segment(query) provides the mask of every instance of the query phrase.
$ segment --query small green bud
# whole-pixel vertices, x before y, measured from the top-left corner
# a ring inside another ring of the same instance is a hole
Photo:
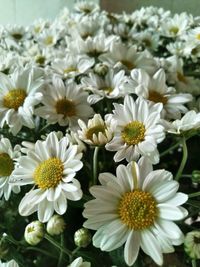
[[[192,173],[192,181],[195,183],[200,183],[200,170],[194,170]]]
[[[76,246],[85,248],[86,247],[90,244],[91,240],[91,234],[88,229],[82,228],[78,230],[77,230],[74,235],[74,241],[76,245]]]
[[[185,237],[184,246],[185,251],[189,256],[190,258],[195,259],[200,259],[200,231],[192,231],[188,233],[187,233]]]
[[[38,221],[34,221],[32,222],[26,226],[25,230],[24,237],[26,241],[26,242],[33,246],[36,245],[41,242],[44,236],[45,230],[44,232],[44,227],[42,223]]]
[[[6,259],[6,258],[9,253],[9,241],[7,241],[6,236],[3,236],[0,241],[0,259]]]
[[[47,224],[47,231],[51,236],[52,234],[52,236],[61,234],[65,229],[66,228],[66,224],[63,218],[62,217],[62,216],[55,214],[57,215],[53,215],[50,219]]]
[[[108,70],[108,66],[102,63],[99,63],[95,65],[94,70],[95,73],[101,76],[105,76],[107,74]]]

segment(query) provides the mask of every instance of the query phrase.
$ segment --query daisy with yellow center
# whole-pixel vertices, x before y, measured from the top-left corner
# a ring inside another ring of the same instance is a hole
[[[39,220],[42,222],[48,221],[55,211],[61,215],[65,213],[67,208],[67,199],[75,201],[80,199],[82,197],[82,193],[79,182],[74,177],[78,171],[82,168],[82,162],[80,161],[82,154],[77,152],[77,146],[70,144],[68,139],[66,136],[60,139],[59,140],[55,132],[51,132],[47,137],[45,141],[37,141],[34,146],[28,151],[26,156],[22,156],[19,160],[19,167],[14,170],[12,178],[10,182],[13,184],[18,185],[34,184],[34,188],[24,196],[19,206],[19,213],[23,216],[27,216],[37,211]]]
[[[117,166],[116,177],[110,173],[103,173],[99,175],[99,180],[101,185],[94,186],[90,188],[90,192],[95,198],[85,204],[83,215],[88,220],[84,223],[84,227],[97,231],[93,237],[93,245],[99,248],[103,251],[111,251],[121,247],[124,243],[124,258],[127,265],[132,266],[137,259],[140,247],[148,255],[160,266],[163,262],[163,253],[169,253],[174,251],[173,245],[179,245],[183,242],[184,238],[182,233],[178,227],[173,221],[180,220],[187,216],[187,212],[181,205],[187,201],[187,195],[177,192],[179,186],[178,182],[174,181],[171,173],[164,170],[159,170],[153,171],[152,166],[147,158],[142,157],[138,163],[134,162],[129,163],[127,166],[121,165]]]
[[[69,126],[71,130],[78,130],[78,119],[82,119],[83,121],[87,121],[88,117],[89,117],[93,114],[93,110],[87,102],[88,93],[84,92],[83,90],[78,87],[78,85],[73,82],[67,82],[65,85],[60,77],[54,76],[52,81],[53,85],[49,85],[43,92],[43,97],[42,102],[43,106],[40,107],[35,110],[35,114],[47,120],[47,123],[52,124],[57,123],[62,126]]]
[[[133,160],[137,160],[141,154],[142,155],[148,157],[150,161],[154,164],[158,163],[159,159],[159,154],[157,150],[157,143],[160,143],[165,138],[164,131],[164,127],[160,123],[160,113],[162,109],[162,105],[160,103],[153,105],[151,105],[145,100],[139,97],[135,102],[131,96],[126,96],[123,104],[114,104],[115,109],[112,114],[108,114],[107,119],[112,125],[114,134],[114,138],[106,145],[106,149],[112,151],[117,151],[114,157],[114,161],[118,162],[125,159],[129,162]]]
[[[0,199],[3,195],[6,201],[7,200],[9,199],[12,191],[15,193],[19,193],[20,192],[20,188],[19,186],[11,185],[9,182],[12,177],[13,170],[15,169],[15,160],[20,157],[21,153],[20,152],[20,145],[16,145],[13,149],[9,139],[5,138],[1,138],[0,141]]]
[[[170,118],[177,119],[175,118],[180,118],[181,114],[187,112],[187,108],[184,105],[192,100],[192,95],[190,94],[176,93],[175,88],[167,86],[165,73],[163,69],[158,70],[155,74],[151,77],[148,73],[141,69],[136,69],[131,72],[131,77],[133,79],[129,81],[129,85],[127,87],[127,91],[130,93],[134,93],[144,98],[153,103],[162,103],[163,107],[163,111],[162,112],[165,117]],[[181,74],[177,74],[180,79],[183,82],[184,77],[181,76]]]
[[[100,114],[95,114],[93,118],[89,120],[87,125],[81,120],[78,121],[79,125],[82,128],[78,132],[80,139],[90,145],[100,146],[104,145],[109,142],[112,138],[113,136],[113,132],[109,125],[106,125],[105,121],[102,118]]]
[[[31,129],[35,127],[34,123],[33,114],[34,106],[40,102],[41,97],[41,93],[36,91],[40,89],[43,82],[41,70],[34,68],[23,68],[17,67],[12,75],[7,75],[0,73],[0,126],[2,129],[6,123],[8,125],[13,135],[16,135],[21,129],[23,125]]]

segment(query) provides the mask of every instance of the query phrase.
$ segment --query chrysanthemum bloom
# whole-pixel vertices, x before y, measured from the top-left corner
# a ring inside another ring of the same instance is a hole
[[[163,257],[162,253],[169,253],[174,251],[173,245],[179,245],[184,241],[184,237],[178,226],[172,221],[182,220],[188,213],[181,205],[187,201],[187,195],[182,193],[177,193],[179,185],[178,182],[174,181],[171,173],[162,169],[158,170],[152,171],[152,166],[147,159],[142,158],[138,164],[135,162],[130,163],[126,166],[120,164],[117,168],[115,176],[110,173],[100,173],[99,180],[101,184],[90,188],[90,192],[96,198],[85,204],[85,209],[82,215],[88,219],[84,224],[84,227],[97,231],[93,237],[93,243],[95,247],[99,247],[103,251],[111,251],[120,247],[125,243],[124,252],[124,258],[126,263],[130,266],[136,261],[140,248],[155,261],[158,265],[162,265],[163,261]]]
[[[137,94],[139,96],[141,96],[151,102],[156,103],[162,103],[163,105],[164,115],[169,118],[173,118],[176,119],[181,117],[181,113],[186,113],[188,109],[183,105],[193,100],[191,94],[183,94],[181,93],[177,94],[175,88],[166,86],[166,80],[165,73],[163,69],[158,70],[152,77],[148,75],[148,73],[141,69],[136,69],[131,72],[132,81],[130,81],[130,92]]]
[[[84,262],[82,258],[83,257],[79,257],[77,258],[69,265],[67,266],[70,267],[90,267],[91,265],[91,263],[89,262]]]
[[[36,68],[17,68],[14,73],[10,76],[0,73],[0,127],[2,128],[6,122],[10,128],[10,130],[15,136],[21,129],[23,125],[29,128],[35,128],[33,117],[33,107],[40,102],[41,96],[42,96],[40,92],[36,92],[41,86],[43,83],[41,70]]]
[[[200,112],[198,113],[197,114],[194,110],[190,110],[192,111],[188,111],[179,121],[178,119],[173,121],[174,122],[169,122],[165,120],[162,121],[162,123],[165,127],[168,132],[174,134],[180,134],[184,132],[187,132],[191,130],[195,130],[200,129]]]
[[[111,124],[115,125],[114,134],[114,138],[106,145],[106,149],[112,151],[117,151],[114,157],[114,161],[118,162],[125,159],[129,162],[129,161],[138,159],[140,155],[147,156],[153,164],[158,163],[159,159],[159,154],[157,148],[157,143],[159,143],[163,140],[165,136],[164,131],[164,127],[160,123],[160,113],[162,109],[162,104],[158,103],[154,105],[151,105],[145,100],[139,97],[135,102],[132,97],[127,95],[124,100],[124,104],[114,104],[115,110],[112,112],[115,114],[109,114],[107,119],[111,120]]]
[[[13,171],[15,167],[15,160],[20,157],[21,153],[20,152],[20,145],[16,145],[13,149],[9,139],[5,138],[1,138],[0,141],[0,199],[3,195],[6,201],[7,200],[9,199],[12,191],[15,193],[19,193],[20,191],[20,187],[15,185],[9,184],[9,180],[11,179]]]
[[[82,90],[74,83],[70,82],[65,85],[63,81],[59,77],[53,76],[53,85],[48,87],[43,91],[43,95],[42,102],[43,106],[36,109],[35,114],[47,120],[47,123],[53,124],[57,123],[62,126],[69,126],[71,130],[77,130],[78,126],[77,119],[81,119],[85,121],[93,114],[93,110],[87,102],[88,93],[87,93]]]
[[[82,192],[79,181],[74,178],[76,172],[80,170],[83,165],[80,159],[82,155],[81,153],[77,153],[77,146],[69,144],[68,137],[63,137],[60,141],[53,131],[47,137],[45,141],[38,140],[35,144],[35,148],[29,151],[26,156],[22,156],[19,160],[19,167],[14,170],[11,181],[13,184],[20,185],[34,184],[34,188],[24,196],[19,206],[19,213],[23,216],[28,216],[37,211],[39,220],[42,222],[47,222],[53,214],[54,210],[61,215],[65,213],[67,208],[67,199],[75,201],[80,199],[82,196]]]
[[[80,139],[90,145],[100,146],[104,145],[109,142],[112,138],[113,136],[113,132],[109,125],[106,125],[105,121],[102,118],[100,114],[95,114],[93,118],[89,120],[87,125],[81,120],[78,121],[79,125],[82,128],[78,132]]]

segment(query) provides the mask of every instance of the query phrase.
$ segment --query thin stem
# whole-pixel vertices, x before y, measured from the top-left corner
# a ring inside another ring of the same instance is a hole
[[[196,193],[192,193],[187,196],[190,198],[191,198],[200,196],[200,192],[194,192]]]
[[[58,262],[57,267],[61,267],[62,265],[63,255],[63,251],[60,251],[59,259]],[[60,243],[61,247],[64,247],[64,237],[63,232],[60,237]]]
[[[67,254],[70,258],[72,254],[71,251],[67,250],[69,249],[64,248],[56,241],[51,237],[49,235],[45,234],[45,236],[44,236],[46,240],[47,240],[56,247],[60,250],[65,254]]]
[[[192,267],[197,267],[196,262],[196,260],[194,258],[192,261]]]
[[[34,247],[26,247],[27,250],[31,250],[39,252],[49,257],[51,257],[57,259],[56,255],[55,257],[54,254],[48,252],[40,248]]]
[[[97,171],[98,167],[97,169],[98,161],[98,156],[99,148],[97,145],[94,150],[93,159],[93,185],[97,184],[97,175],[98,169]]]
[[[180,145],[181,141],[180,139],[180,141],[176,143],[161,153],[160,152],[160,157],[167,155],[170,151],[172,151]]]
[[[186,140],[184,136],[183,135],[182,139],[183,153],[182,160],[176,175],[175,177],[175,181],[176,180],[178,181],[180,178],[184,168],[187,161],[188,153],[187,149]]]

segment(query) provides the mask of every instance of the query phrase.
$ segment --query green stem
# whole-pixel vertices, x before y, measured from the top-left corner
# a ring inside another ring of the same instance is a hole
[[[46,240],[47,240],[61,251],[65,254],[69,256],[70,258],[72,254],[71,251],[67,250],[69,249],[64,248],[56,241],[51,237],[49,235],[45,234],[45,236],[44,236]]]
[[[48,252],[40,248],[34,247],[26,247],[27,250],[31,250],[39,252],[49,257],[51,257],[57,259],[56,255],[55,257],[54,254]]]
[[[98,170],[97,171],[98,160],[98,156],[99,148],[97,145],[94,150],[93,159],[93,185],[96,185],[97,183],[97,172]]]
[[[166,155],[171,151],[172,151],[180,145],[181,141],[182,140],[179,141],[167,149],[161,153],[160,152],[160,157],[162,157]]]
[[[196,260],[194,258],[192,261],[192,267],[197,267],[196,262]]]
[[[57,267],[61,267],[62,265],[63,255],[63,251],[60,251],[59,259],[58,262]],[[60,239],[60,243],[61,247],[64,247],[64,236],[62,232]]]
[[[191,198],[200,196],[200,192],[194,192],[196,193],[192,193],[187,196],[190,198]]]
[[[186,140],[184,136],[183,136],[181,140],[182,140],[182,145],[183,153],[182,160],[176,175],[175,178],[175,180],[179,181],[177,180],[179,180],[184,169],[185,165],[187,161],[188,153],[187,149]]]

